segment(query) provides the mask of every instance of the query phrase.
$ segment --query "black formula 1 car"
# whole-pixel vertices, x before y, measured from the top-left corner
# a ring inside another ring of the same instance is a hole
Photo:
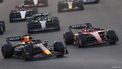
[[[33,15],[33,14],[37,14],[38,12],[39,11],[35,8],[31,8],[33,9],[26,8],[23,6],[16,6],[15,10],[12,10],[9,15],[9,18],[10,22],[24,21],[29,17]]]
[[[47,58],[52,57],[56,58],[54,57],[62,57],[67,54],[68,54],[68,50],[67,49],[62,42],[57,42],[55,41],[52,45],[48,45],[50,44],[46,41],[42,42],[40,39],[38,40],[39,39],[35,40],[31,40],[31,43],[28,43],[24,44],[20,41],[22,41],[22,36],[16,36],[14,37],[8,37],[6,40],[6,44],[3,45],[1,49],[3,57],[6,59],[14,57],[19,59],[23,59],[24,61],[36,59]]]
[[[0,35],[2,35],[5,31],[5,25],[4,21],[0,21]]]
[[[84,4],[94,4],[99,3],[100,0],[82,0]]]
[[[79,10],[84,10],[83,2],[80,0],[62,0],[64,1],[59,1],[58,4],[58,12],[68,11]]]
[[[28,33],[30,34],[36,32],[42,32],[55,30],[56,31],[60,30],[60,23],[57,17],[54,17],[50,15],[47,13],[39,13],[41,14],[36,14],[32,16],[32,17],[27,20],[27,25]]]
[[[27,7],[31,7],[29,8],[36,7],[44,7],[48,6],[48,0],[24,0],[24,6]]]
[[[83,24],[73,25],[69,26],[69,31],[64,33],[63,35],[65,44],[68,45],[69,44],[73,44],[79,47],[87,47],[88,45],[101,44],[106,43],[113,44],[117,44],[115,43],[119,40],[117,35],[116,34],[114,30],[106,30],[98,28],[93,27],[91,24],[92,23],[85,23]]]

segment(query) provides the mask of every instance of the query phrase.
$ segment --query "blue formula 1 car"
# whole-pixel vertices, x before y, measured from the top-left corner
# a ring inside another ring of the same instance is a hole
[[[1,49],[2,53],[2,54],[5,59],[14,57],[16,58],[23,59],[25,61],[34,59],[44,57],[44,58],[55,57],[53,58],[58,57],[62,57],[67,54],[68,54],[68,50],[67,49],[62,42],[58,42],[56,41],[52,44],[51,45],[47,42],[49,41],[45,41],[43,42],[39,39],[35,40],[31,39],[33,38],[29,36],[31,35],[26,35],[22,36],[9,37],[6,39],[6,43],[3,45]],[[29,42],[28,40],[29,38]]]

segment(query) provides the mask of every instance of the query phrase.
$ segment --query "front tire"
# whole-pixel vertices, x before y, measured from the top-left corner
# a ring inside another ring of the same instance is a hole
[[[82,48],[86,47],[86,38],[84,34],[79,34],[76,40],[76,45],[77,43],[78,48]]]
[[[56,31],[60,30],[60,23],[57,17],[54,17],[53,21],[55,28],[55,30],[58,30]]]
[[[59,53],[59,54],[55,56],[59,57],[63,57],[65,55],[63,54],[68,54],[68,50],[67,49],[62,42],[55,42],[53,46],[54,46],[54,51]]]
[[[68,45],[73,44],[74,40],[74,36],[72,32],[66,32],[63,34],[64,42],[67,46]]]
[[[28,61],[32,59],[32,54],[31,56],[32,52],[32,51],[30,47],[28,46],[27,46],[23,48],[22,51],[22,55],[21,56],[24,61]]]
[[[83,3],[79,3],[79,6],[80,10],[84,10],[84,8]]]
[[[119,40],[117,35],[116,35],[115,31],[111,30],[109,30],[106,32],[106,36],[109,41],[109,44],[117,44],[115,43]]]

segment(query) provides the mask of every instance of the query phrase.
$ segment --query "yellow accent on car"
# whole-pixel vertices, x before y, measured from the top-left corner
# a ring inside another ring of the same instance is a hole
[[[52,53],[47,49],[42,51],[44,52],[43,53],[47,55],[51,55]]]

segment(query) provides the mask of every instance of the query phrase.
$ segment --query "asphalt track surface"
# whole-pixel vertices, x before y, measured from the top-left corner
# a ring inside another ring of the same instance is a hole
[[[108,29],[106,28],[114,29],[119,37],[120,41],[115,45],[110,46],[106,45],[98,46],[97,47],[83,48],[80,49],[76,47],[72,46],[67,46],[69,50],[69,55],[67,55],[63,58],[52,59],[54,58],[43,60],[42,58],[41,60],[25,62],[21,60],[15,59],[3,59],[3,58],[0,51],[0,69],[122,69],[122,39],[122,15],[122,0],[101,0],[99,4],[89,5],[85,5],[85,10],[83,11],[78,11],[61,13],[57,13],[57,4],[58,0],[49,0],[49,7],[41,8],[39,8],[39,11],[42,12],[48,12],[55,16],[59,17],[61,24],[60,23],[61,29],[61,30],[57,32],[51,32],[34,34],[32,35],[36,40],[36,38],[40,38],[42,40],[49,40],[51,43],[56,40],[59,41],[63,41],[62,35],[64,31],[66,31],[68,26],[74,24],[78,24],[88,22],[92,23],[94,26],[103,28]],[[5,35],[0,35],[0,46],[5,43],[4,42],[6,37],[11,36],[27,34],[27,32],[26,23],[22,22],[18,23],[9,23],[9,20],[8,15],[10,10],[14,9],[15,5],[19,5],[19,4],[23,3],[23,0],[4,0],[4,2],[0,4],[0,19],[5,21],[7,31],[3,34]]]

